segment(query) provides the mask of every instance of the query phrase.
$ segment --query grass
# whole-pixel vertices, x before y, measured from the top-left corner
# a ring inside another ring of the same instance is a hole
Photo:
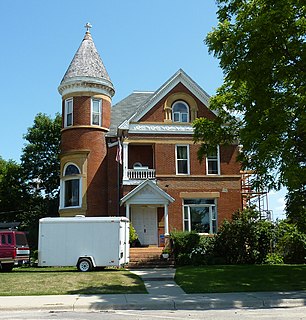
[[[176,270],[175,280],[183,289],[187,293],[245,292],[276,291],[285,291],[306,290],[306,265],[244,265],[234,266],[228,265],[226,266],[181,267]]]
[[[13,296],[36,295],[51,295],[74,294],[98,294],[141,293],[147,293],[143,281],[135,275],[125,270],[108,269],[101,271],[79,273],[75,268],[49,268],[19,268],[15,269],[11,272],[4,272],[0,273],[0,296]]]

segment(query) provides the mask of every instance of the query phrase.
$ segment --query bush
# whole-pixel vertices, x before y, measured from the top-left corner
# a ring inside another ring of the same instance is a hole
[[[231,221],[225,220],[220,227],[218,234],[214,237],[201,236],[195,232],[174,232],[170,235],[175,263],[180,265],[230,264],[274,264],[291,263],[295,264],[306,263],[306,234],[302,232],[294,225],[284,221],[275,224],[269,221],[259,220],[259,212],[249,208],[235,213],[234,213]]]
[[[194,248],[191,252],[189,256],[190,256],[191,264],[196,265],[203,265],[212,264],[214,261],[214,250],[215,238],[213,237],[205,236],[201,236],[200,239],[198,246]]]
[[[225,220],[221,226],[217,235],[214,251],[215,256],[224,259],[225,263],[230,264],[246,264],[263,263],[267,255],[271,250],[271,245],[274,238],[274,225],[270,221],[259,220],[259,212],[249,208],[235,213],[234,213],[231,221]]]
[[[301,264],[306,263],[306,234],[299,231],[297,226],[290,224],[285,221],[281,221],[277,227],[277,240],[275,248],[276,252],[282,256],[285,263],[297,264]]]
[[[203,265],[210,264],[213,259],[214,244],[215,240],[214,237],[205,236],[201,236],[194,231],[190,232],[173,232],[170,236],[172,244],[172,250],[174,257],[176,265]]]
[[[131,245],[135,245],[135,243],[136,243],[138,239],[138,235],[135,229],[131,223],[130,222],[129,236],[129,240]]]
[[[284,263],[283,258],[279,253],[268,253],[265,259],[264,263],[266,264],[273,265],[277,265],[282,264]]]
[[[174,231],[176,232],[171,232],[170,236],[171,242],[172,251],[174,258],[176,264],[180,265],[184,265],[191,264],[190,257],[190,255],[193,249],[197,247],[200,241],[200,235],[193,231],[192,232],[182,231]]]

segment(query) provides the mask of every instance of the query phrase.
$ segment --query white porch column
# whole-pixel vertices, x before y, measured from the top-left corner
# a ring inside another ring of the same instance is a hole
[[[126,216],[130,221],[130,206],[127,202],[126,207]]]
[[[127,142],[123,142],[123,181],[126,180],[128,180],[128,144]]]
[[[168,204],[165,204],[164,207],[164,235],[167,236],[169,235],[168,218]]]

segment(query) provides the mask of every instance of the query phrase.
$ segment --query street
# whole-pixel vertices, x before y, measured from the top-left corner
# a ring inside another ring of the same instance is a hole
[[[169,311],[165,310],[145,310],[141,311],[137,310],[126,310],[86,312],[65,312],[61,311],[25,312],[0,312],[0,319],[11,320],[58,320],[56,319],[65,320],[132,320],[153,319],[176,320],[193,320],[197,319],[218,320],[231,320],[244,319],[248,320],[259,319],[280,320],[284,319],[297,320],[306,320],[306,307],[299,307],[295,308],[280,308],[258,309],[241,309],[219,310],[188,311],[184,310]]]

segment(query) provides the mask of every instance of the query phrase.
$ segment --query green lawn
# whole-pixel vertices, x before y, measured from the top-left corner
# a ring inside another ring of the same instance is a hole
[[[233,266],[223,266],[181,267],[176,270],[175,280],[183,289],[187,293],[203,293],[226,292],[243,292],[276,291],[285,291],[306,290],[306,265],[245,265]]]
[[[147,293],[144,284],[140,278],[133,274],[125,270],[106,269],[102,271],[86,272],[85,273],[79,272],[74,268],[17,268],[10,272],[0,272],[0,296],[31,295],[50,295],[73,294],[107,294],[130,293]]]

